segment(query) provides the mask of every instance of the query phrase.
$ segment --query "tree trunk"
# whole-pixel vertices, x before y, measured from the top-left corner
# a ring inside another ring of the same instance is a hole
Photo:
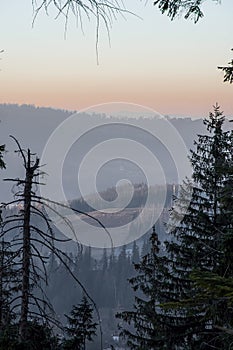
[[[23,247],[22,270],[22,279],[21,312],[19,326],[19,337],[21,342],[27,339],[27,328],[28,318],[29,304],[30,282],[30,269],[31,247],[31,236],[30,227],[31,205],[31,196],[32,184],[35,170],[38,168],[39,160],[35,162],[34,166],[31,166],[31,157],[30,150],[28,150],[27,157],[25,184],[23,197],[24,199],[24,206],[23,229]]]

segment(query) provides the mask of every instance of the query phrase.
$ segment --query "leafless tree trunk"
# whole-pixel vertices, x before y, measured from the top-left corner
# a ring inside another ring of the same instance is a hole
[[[26,339],[27,328],[29,305],[30,278],[30,269],[31,247],[31,235],[30,228],[31,206],[31,201],[32,185],[35,172],[39,167],[39,159],[37,158],[34,164],[35,165],[31,165],[31,155],[30,150],[27,151],[26,168],[26,172],[24,192],[23,196],[24,200],[23,228],[23,247],[22,270],[22,289],[21,306],[21,310],[19,326],[19,332],[20,342]]]
[[[17,278],[17,284],[20,278],[19,286],[14,289],[16,295],[9,301],[10,313],[16,308],[19,319],[19,331],[18,336],[21,343],[28,339],[28,329],[31,319],[35,317],[40,319],[49,325],[54,324],[61,329],[61,325],[57,320],[53,308],[41,287],[41,281],[47,282],[47,269],[46,271],[47,258],[39,251],[38,246],[48,249],[64,266],[68,272],[82,289],[93,305],[96,312],[99,323],[101,342],[100,348],[102,349],[102,332],[101,321],[98,309],[94,301],[88,293],[85,287],[74,274],[67,263],[69,259],[68,255],[55,246],[55,242],[67,242],[71,239],[63,239],[55,237],[53,231],[50,220],[43,209],[47,207],[61,217],[73,232],[75,236],[76,233],[68,219],[56,210],[56,206],[60,206],[91,218],[97,222],[106,232],[112,242],[110,234],[101,222],[87,213],[73,209],[63,204],[36,195],[36,187],[43,184],[39,180],[39,176],[42,174],[40,170],[39,158],[34,158],[34,155],[28,150],[26,151],[22,149],[16,138],[12,137],[18,145],[18,151],[22,158],[26,174],[24,179],[15,178],[5,179],[7,181],[11,181],[16,184],[17,190],[14,201],[3,203],[3,207],[10,205],[22,205],[22,209],[12,214],[6,216],[2,224],[2,231],[0,234],[0,238],[4,238],[8,234],[13,233],[14,237],[11,236],[10,248],[12,249],[13,257],[9,260],[15,262],[16,270],[21,273]],[[32,216],[39,218],[45,223],[46,227],[44,230],[34,224]],[[35,287],[42,293],[40,298],[32,292]],[[40,263],[38,267],[37,261]],[[14,231],[18,232],[15,235]]]

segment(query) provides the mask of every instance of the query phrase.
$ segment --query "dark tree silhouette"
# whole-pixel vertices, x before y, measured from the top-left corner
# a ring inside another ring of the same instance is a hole
[[[201,7],[205,0],[155,0],[154,5],[158,7],[161,12],[168,15],[172,20],[181,15],[184,15],[185,20],[186,19],[190,18],[194,20],[195,23],[197,23],[199,19],[203,17],[204,13],[202,12]],[[224,82],[233,83],[233,58],[228,64],[228,66],[222,66],[217,68],[224,72]],[[218,0],[211,0],[215,2],[221,2]]]
[[[218,69],[222,70],[224,73],[224,82],[226,82],[233,83],[233,58],[228,64],[228,66],[218,67]]]
[[[54,242],[55,237],[53,235],[51,226],[42,209],[38,207],[33,199],[35,194],[34,187],[40,184],[38,178],[40,174],[39,157],[34,160],[29,148],[26,153],[21,147],[16,139],[14,138],[19,148],[19,152],[22,157],[25,170],[25,179],[6,179],[17,183],[18,190],[15,195],[16,199],[10,204],[19,205],[21,209],[10,215],[6,216],[2,224],[2,231],[1,236],[5,238],[8,235],[12,235],[8,238],[11,240],[11,247],[15,252],[15,260],[18,265],[17,271],[20,281],[20,285],[17,295],[11,300],[12,306],[11,310],[17,309],[19,314],[19,341],[23,343],[28,340],[28,329],[29,317],[36,317],[40,316],[49,321],[55,320],[48,311],[52,312],[52,307],[46,299],[42,292],[42,297],[36,297],[33,292],[35,288],[40,288],[40,280],[47,279],[46,266],[46,258],[40,251],[38,244],[48,245],[50,238]],[[48,233],[35,226],[32,222],[32,216],[36,215],[43,219],[47,226]],[[35,312],[35,306],[39,310]]]
[[[93,309],[91,305],[88,301],[85,295],[84,295],[79,305],[73,307],[70,315],[65,315],[68,321],[68,327],[66,327],[66,331],[70,339],[65,342],[64,347],[65,350],[71,349],[74,350],[86,350],[86,341],[92,341],[94,336],[96,335],[96,331],[97,325],[93,320]]]
[[[172,211],[172,219],[177,222],[171,231],[171,240],[166,244],[168,260],[170,268],[167,278],[169,288],[168,299],[171,307],[167,304],[166,322],[170,326],[173,339],[173,348],[198,349],[196,348],[210,349],[214,347],[218,349],[225,349],[230,346],[221,336],[219,330],[215,328],[215,324],[224,327],[228,325],[231,314],[227,312],[226,301],[201,297],[190,275],[194,269],[200,272],[217,274],[221,277],[232,277],[233,265],[232,252],[229,247],[232,242],[232,207],[226,207],[224,202],[232,197],[232,191],[226,195],[226,186],[232,178],[230,164],[232,164],[232,133],[224,130],[225,117],[217,104],[208,119],[203,120],[208,132],[208,135],[198,135],[198,139],[195,143],[196,149],[192,151],[190,158],[193,170],[193,188],[189,205],[183,205],[189,191],[185,191],[191,186],[189,182],[184,186]]]
[[[134,309],[120,314],[120,318],[134,328],[124,327],[122,334],[126,336],[130,349],[187,349],[217,349],[228,350],[232,345],[231,331],[233,327],[232,320],[232,287],[233,265],[232,244],[233,240],[232,189],[232,132],[224,130],[224,117],[217,104],[214,110],[204,122],[209,133],[205,135],[199,135],[191,154],[190,160],[193,168],[192,183],[188,181],[183,185],[171,213],[171,238],[166,244],[166,254],[163,258],[162,267],[160,258],[155,254],[151,256],[151,251],[144,257],[138,265],[139,275],[131,280],[132,286],[144,293],[136,296]]]
[[[60,204],[41,197],[36,194],[37,187],[42,184],[39,178],[41,174],[39,158],[35,157],[29,149],[26,151],[22,149],[18,141],[13,137],[17,144],[19,153],[22,158],[25,171],[25,179],[4,179],[16,183],[17,192],[15,194],[15,199],[9,203],[4,203],[3,206],[13,205],[20,208],[5,217],[2,226],[2,230],[0,237],[4,237],[8,236],[11,243],[10,247],[15,253],[15,260],[18,267],[17,271],[20,281],[20,286],[17,294],[11,300],[11,311],[16,310],[18,315],[19,335],[19,342],[24,343],[30,340],[29,325],[29,321],[35,318],[49,326],[53,324],[59,327],[61,326],[57,320],[51,305],[41,286],[43,281],[47,284],[48,279],[46,267],[48,256],[45,251],[50,252],[59,260],[92,303],[97,314],[97,317],[100,322],[99,311],[94,301],[90,296],[84,286],[74,274],[69,265],[70,258],[59,248],[56,243],[63,243],[71,240],[56,237],[54,233],[52,223],[46,214],[45,207],[48,207],[51,211],[55,211],[73,231],[73,234],[76,235],[71,223],[55,209],[54,204],[59,205]],[[85,213],[75,210],[77,212],[86,215],[99,223],[104,228],[100,221]],[[99,322],[101,337],[102,342],[102,334],[101,323]],[[34,223],[40,219],[40,225]],[[68,208],[63,204],[62,207]]]
[[[5,145],[0,145],[0,167],[1,169],[5,169],[6,167],[5,162],[3,160],[3,154],[5,151]]]
[[[134,264],[137,275],[129,280],[130,283],[133,290],[137,292],[134,299],[134,306],[132,311],[125,311],[116,315],[121,321],[119,325],[121,332],[121,336],[126,339],[127,345],[131,349],[137,350],[156,349],[163,349],[164,340],[161,336],[161,327],[163,327],[160,316],[158,300],[162,301],[160,295],[164,289],[165,284],[164,281],[165,272],[166,268],[164,264],[164,258],[158,257],[159,249],[159,245],[158,236],[153,226],[153,231],[150,237],[150,245],[149,252],[141,258],[140,263]],[[169,348],[169,337],[166,337],[167,349]]]
[[[204,14],[201,9],[202,5],[205,1],[203,0],[155,0],[154,3],[155,7],[157,5],[161,12],[167,14],[172,20],[178,16],[183,15],[185,19],[192,18],[195,22],[195,23],[201,18],[205,15]],[[221,2],[218,0],[211,0],[215,2]]]
[[[17,269],[17,265],[14,260],[16,255],[10,248],[11,244],[10,242],[6,242],[2,239],[0,243],[0,332],[5,331],[10,324],[15,315],[10,312],[10,301],[16,291],[17,292],[19,289],[19,281]]]

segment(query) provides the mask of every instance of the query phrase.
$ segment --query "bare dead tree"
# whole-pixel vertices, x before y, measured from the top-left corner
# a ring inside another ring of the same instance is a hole
[[[123,0],[57,0],[32,0],[33,9],[35,18],[43,8],[48,15],[49,8],[53,7],[57,12],[57,17],[61,15],[65,17],[66,23],[67,23],[69,17],[72,13],[80,23],[82,29],[82,17],[83,13],[89,21],[92,15],[99,23],[102,19],[108,29],[112,22],[118,14],[130,13],[132,12],[128,11],[124,5]]]
[[[19,327],[19,335],[21,340],[25,340],[26,336],[28,317],[29,300],[30,282],[30,270],[31,248],[31,229],[30,224],[31,218],[32,186],[35,173],[38,169],[39,165],[39,160],[37,157],[35,163],[31,166],[31,153],[28,148],[27,155],[27,160],[24,156],[24,164],[26,172],[24,191],[23,194],[23,247],[22,270],[22,284],[21,311]]]
[[[8,203],[2,203],[6,209],[9,205],[19,206],[19,208],[16,212],[5,217],[2,224],[2,230],[0,237],[4,237],[11,235],[11,248],[15,253],[16,263],[20,277],[20,286],[15,296],[10,301],[11,307],[11,311],[17,310],[19,319],[19,341],[22,342],[26,341],[28,336],[28,326],[29,318],[39,318],[48,325],[54,324],[59,327],[62,327],[57,320],[53,308],[41,287],[42,280],[47,284],[48,280],[46,265],[48,257],[42,251],[42,249],[51,252],[66,268],[68,272],[82,289],[93,305],[96,312],[99,324],[101,337],[101,350],[102,348],[102,330],[100,317],[98,309],[93,299],[88,293],[85,287],[77,278],[70,268],[68,263],[70,259],[56,244],[66,242],[71,240],[56,237],[52,223],[46,214],[45,207],[56,212],[73,231],[74,235],[76,235],[71,223],[61,214],[54,208],[54,204],[71,209],[67,206],[41,197],[36,194],[37,187],[42,184],[38,178],[41,174],[39,158],[32,154],[29,149],[26,151],[22,149],[17,139],[11,136],[17,144],[19,153],[22,158],[25,171],[25,179],[14,178],[4,179],[14,182],[17,189],[14,200]],[[97,222],[106,232],[111,239],[110,234],[101,222],[90,215],[80,211],[74,210],[79,213],[84,214]],[[34,224],[35,218],[39,218],[44,223],[45,227]],[[35,289],[40,291],[41,296],[35,295]]]
[[[14,138],[19,148],[19,152],[22,157],[25,170],[25,179],[9,179],[9,180],[16,182],[19,189],[15,196],[14,204],[22,207],[19,211],[12,215],[6,217],[2,224],[2,231],[1,236],[5,238],[6,235],[20,230],[12,240],[11,248],[15,250],[17,258],[18,272],[20,276],[20,283],[19,294],[14,297],[11,301],[12,306],[12,310],[19,308],[19,340],[22,342],[27,339],[27,333],[28,319],[29,315],[38,314],[34,311],[30,310],[30,306],[37,306],[41,315],[42,315],[46,305],[51,311],[51,307],[48,302],[44,299],[35,298],[33,294],[33,289],[35,286],[39,286],[39,282],[43,277],[40,271],[41,267],[35,264],[35,259],[39,259],[41,263],[42,268],[44,268],[45,277],[46,279],[45,258],[40,252],[34,243],[33,233],[39,231],[34,229],[31,220],[31,218],[37,208],[34,208],[32,199],[33,191],[33,186],[37,184],[36,178],[39,173],[39,157],[33,162],[31,151],[28,149],[26,153],[22,149],[16,139]]]
[[[99,29],[102,22],[107,31],[108,37],[110,42],[110,29],[114,20],[116,20],[118,15],[124,16],[126,14],[136,15],[125,8],[123,0],[39,0],[32,0],[34,12],[33,25],[37,17],[40,12],[44,9],[47,14],[49,13],[49,8],[54,8],[57,12],[56,18],[60,16],[63,16],[65,20],[65,36],[66,36],[68,25],[68,21],[71,15],[74,15],[78,26],[79,23],[82,32],[84,32],[83,25],[83,15],[87,18],[90,23],[91,18],[94,18],[96,22],[96,51],[97,65],[99,62],[98,54],[99,36]]]

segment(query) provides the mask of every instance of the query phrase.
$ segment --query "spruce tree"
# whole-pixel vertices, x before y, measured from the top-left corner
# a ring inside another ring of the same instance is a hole
[[[163,337],[166,331],[161,321],[158,301],[162,298],[161,292],[166,288],[166,282],[163,278],[167,273],[164,263],[164,258],[158,256],[159,250],[159,243],[157,235],[154,228],[150,238],[150,249],[148,253],[142,257],[140,262],[134,265],[137,275],[129,280],[131,286],[136,293],[135,296],[133,309],[129,311],[125,311],[116,315],[121,321],[119,325],[121,332],[121,336],[125,338],[127,345],[130,349],[141,350],[162,349],[164,342]],[[168,337],[167,340],[167,345],[166,349],[170,349]],[[163,331],[159,331],[161,328]]]
[[[225,167],[225,174],[227,175],[224,180],[221,202],[221,213],[225,215],[223,216],[224,222],[224,226],[222,232],[222,245],[220,248],[222,251],[222,258],[220,263],[223,267],[224,274],[220,270],[218,273],[206,271],[194,271],[191,275],[192,278],[199,290],[197,298],[212,301],[206,305],[206,312],[212,316],[213,324],[214,329],[219,331],[218,335],[216,336],[218,343],[223,344],[225,349],[231,349],[233,342],[233,313],[232,309],[233,303],[233,254],[232,252],[233,242],[233,167],[232,158],[229,157]],[[216,305],[220,305],[224,310],[220,316],[216,310]]]
[[[86,296],[84,295],[79,305],[73,307],[70,315],[65,315],[68,321],[68,327],[66,327],[66,331],[70,339],[66,341],[64,345],[64,349],[81,350],[86,350],[86,341],[92,341],[94,336],[96,335],[96,331],[97,325],[93,320],[93,309],[88,301]]]
[[[219,330],[214,327],[216,323],[221,326],[228,322],[228,316],[224,312],[224,301],[218,302],[204,298],[198,299],[198,290],[190,276],[191,270],[214,273],[226,277],[232,273],[233,263],[233,256],[231,251],[226,254],[227,245],[225,241],[232,240],[232,233],[229,229],[232,225],[232,217],[224,206],[224,202],[226,187],[231,177],[228,164],[232,161],[232,137],[231,133],[223,130],[224,121],[225,119],[217,104],[213,113],[210,113],[209,118],[204,120],[208,133],[207,135],[199,135],[195,143],[196,149],[192,151],[190,159],[193,170],[193,181],[192,194],[190,198],[190,181],[183,186],[180,196],[177,200],[177,204],[172,212],[172,219],[173,227],[171,233],[172,239],[166,244],[169,270],[167,277],[169,284],[168,304],[166,310],[162,312],[167,325],[170,329],[170,333],[173,338],[173,344],[171,349],[209,349],[213,348],[220,349],[229,349],[219,335]],[[187,199],[191,199],[189,205],[183,205]],[[173,225],[177,220],[181,222],[177,226]],[[228,208],[231,212],[233,208]]]

